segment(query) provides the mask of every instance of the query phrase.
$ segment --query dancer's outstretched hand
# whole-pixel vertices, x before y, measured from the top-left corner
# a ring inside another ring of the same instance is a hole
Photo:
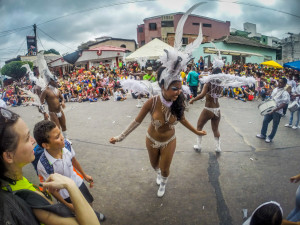
[[[116,143],[116,139],[113,137],[112,137],[109,142],[112,144],[115,144]]]
[[[194,102],[194,100],[192,98],[189,102],[189,104],[193,104]]]
[[[199,131],[197,129],[197,133],[199,136],[203,136],[207,134],[207,132],[203,130]]]
[[[292,177],[291,176],[290,181],[292,183],[296,183],[300,181],[300,174],[297,175]]]

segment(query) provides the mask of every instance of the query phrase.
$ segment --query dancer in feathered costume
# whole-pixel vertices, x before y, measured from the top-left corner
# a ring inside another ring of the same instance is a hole
[[[146,144],[151,164],[157,174],[156,182],[159,186],[157,196],[161,198],[164,194],[169,174],[169,170],[174,152],[176,147],[175,126],[178,121],[191,131],[197,135],[205,135],[207,132],[197,130],[186,120],[184,115],[185,105],[185,98],[182,92],[182,85],[180,77],[180,71],[187,66],[187,64],[191,58],[191,54],[192,50],[190,46],[193,45],[193,48],[198,47],[200,43],[199,39],[196,40],[198,44],[192,43],[188,47],[187,45],[188,51],[181,51],[181,45],[183,26],[185,21],[192,10],[201,4],[198,3],[194,6],[184,15],[182,17],[176,30],[175,50],[168,52],[167,50],[165,54],[161,59],[163,65],[158,71],[158,83],[160,87],[160,94],[150,98],[143,106],[138,115],[124,131],[119,135],[110,139],[110,143],[120,142],[140,124],[149,112],[151,115],[151,120],[146,137]]]
[[[211,119],[211,124],[214,135],[216,147],[215,150],[217,153],[221,153],[220,138],[220,133],[218,128],[221,117],[220,107],[218,99],[221,95],[222,91],[224,87],[239,87],[247,85],[251,86],[255,83],[255,79],[252,77],[241,77],[227,74],[223,74],[221,69],[223,68],[224,62],[222,61],[220,51],[218,57],[214,57],[212,75],[207,76],[202,78],[200,82],[205,83],[201,93],[196,97],[190,100],[189,104],[193,104],[196,101],[205,97],[206,99],[205,106],[199,117],[197,124],[197,129],[202,130],[205,124]],[[202,146],[201,144],[202,140],[202,136],[197,136],[197,144],[193,146],[196,152],[201,152]]]
[[[29,79],[41,88],[42,92],[39,97],[38,93],[34,93],[28,90],[22,89],[26,94],[34,100],[33,106],[34,105],[38,106],[40,112],[44,115],[44,120],[48,120],[50,115],[50,120],[54,122],[58,127],[62,129],[63,136],[67,139],[66,119],[64,114],[62,108],[65,108],[64,98],[60,92],[57,88],[57,79],[50,71],[44,58],[43,51],[42,53],[38,53],[37,58],[37,65],[39,76],[35,77],[28,64],[22,66],[25,67],[29,76]],[[49,112],[49,116],[47,113],[44,104],[46,100]]]
[[[50,71],[44,58],[43,54],[38,54],[37,61],[37,63],[40,75],[41,76],[46,80],[46,84],[47,84],[45,88],[42,92],[40,98],[42,104],[46,101],[48,106],[49,114],[49,116],[46,111],[42,112],[44,115],[44,119],[47,120],[50,115],[50,120],[54,122],[57,126],[57,127],[62,129],[62,133],[65,139],[66,138],[67,140],[67,136],[66,119],[63,110],[63,108],[65,108],[64,98],[61,93],[57,88],[58,84],[57,83],[57,79]]]

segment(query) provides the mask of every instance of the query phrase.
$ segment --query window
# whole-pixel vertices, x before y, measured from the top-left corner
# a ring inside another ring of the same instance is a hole
[[[138,27],[138,32],[141,33],[143,32],[143,27]]]
[[[268,61],[272,60],[272,56],[270,56],[264,55],[264,61]]]
[[[161,24],[162,27],[174,27],[174,25],[173,21],[162,21]]]
[[[203,26],[204,27],[213,27],[211,26],[213,25],[209,24],[204,23]]]
[[[127,45],[123,44],[119,47],[126,48],[126,46]]]
[[[192,23],[192,25],[199,26],[200,26],[200,23]]]
[[[157,30],[157,28],[156,23],[149,23],[149,30]]]
[[[182,38],[182,43],[183,45],[187,45],[188,43],[188,38]]]

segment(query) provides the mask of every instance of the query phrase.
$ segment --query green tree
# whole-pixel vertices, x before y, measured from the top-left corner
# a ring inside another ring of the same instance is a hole
[[[60,53],[54,49],[50,49],[46,51],[45,50],[44,54],[49,54],[54,53],[52,54],[60,55]]]
[[[80,50],[85,50],[89,49],[89,45],[94,43],[97,41],[90,41],[92,40],[89,41],[84,43],[80,43],[82,44],[78,46],[77,49]]]
[[[2,67],[1,72],[4,75],[6,75],[13,78],[17,80],[21,79],[26,73],[26,68],[25,68],[21,66],[25,64],[29,64],[29,65],[31,69],[33,68],[33,64],[32,62],[22,61],[14,61],[7,64]]]

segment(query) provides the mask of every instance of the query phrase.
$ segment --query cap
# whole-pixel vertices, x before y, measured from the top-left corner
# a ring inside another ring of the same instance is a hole
[[[147,70],[150,71],[152,70],[152,67],[147,67]]]

